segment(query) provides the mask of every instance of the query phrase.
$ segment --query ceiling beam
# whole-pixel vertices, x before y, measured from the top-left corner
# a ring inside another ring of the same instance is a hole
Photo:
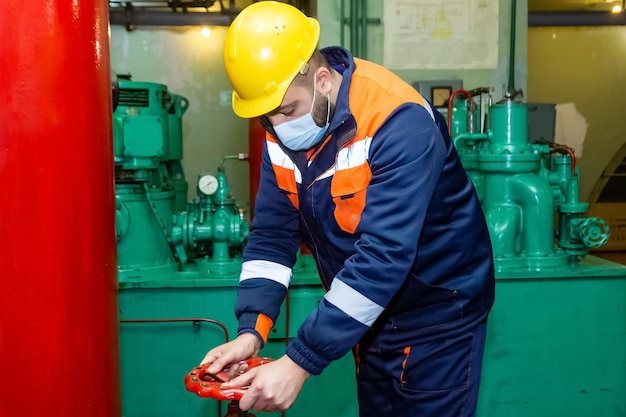
[[[111,25],[123,25],[129,30],[133,30],[138,26],[229,26],[237,13],[201,12],[183,12],[136,10],[123,10],[109,10],[110,22]]]
[[[626,13],[621,13],[615,14],[608,12],[587,12],[568,11],[564,12],[528,12],[528,27],[542,27],[565,26],[617,26],[626,25]]]

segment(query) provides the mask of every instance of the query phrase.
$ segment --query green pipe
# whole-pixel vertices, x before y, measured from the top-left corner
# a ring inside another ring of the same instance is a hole
[[[456,148],[460,150],[463,146],[465,141],[485,141],[489,140],[489,135],[485,133],[462,133],[454,137],[453,141]]]
[[[525,104],[508,101],[504,103],[491,106],[489,110],[489,121],[492,133],[491,144],[496,145],[508,146],[512,149],[524,150],[528,148],[528,108]]]
[[[341,47],[345,47],[345,0],[340,0],[339,12],[340,32],[340,45]]]
[[[486,219],[489,226],[490,236],[492,240],[494,257],[513,257],[517,255],[516,248],[517,231],[521,229],[521,213],[518,206],[511,205],[501,205],[488,208],[485,213]]]
[[[521,233],[524,249],[527,256],[546,256],[552,252],[553,248],[553,218],[552,213],[554,212],[552,190],[540,176],[528,173],[515,176],[508,178],[509,191],[515,203],[519,205],[522,209],[524,216]]]
[[[361,31],[360,35],[361,35],[360,41],[361,51],[360,50],[362,59],[367,59],[367,25],[368,21],[367,12],[367,0],[363,0],[358,2],[361,6],[361,16],[360,14]]]
[[[358,0],[350,0],[350,46],[350,50],[354,56],[360,57],[360,54],[358,42],[358,28],[357,24],[358,6]]]
[[[516,0],[512,0],[511,13],[510,36],[510,45],[509,68],[509,74],[508,89],[507,89],[510,94],[514,94],[515,90],[514,81],[515,53],[516,31]]]

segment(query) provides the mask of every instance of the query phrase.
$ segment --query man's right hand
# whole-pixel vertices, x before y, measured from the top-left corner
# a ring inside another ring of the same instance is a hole
[[[241,361],[245,360],[257,355],[261,348],[261,341],[254,333],[243,333],[233,340],[212,349],[206,354],[200,364],[212,363],[208,370],[209,373],[214,374],[222,371],[230,365],[234,366],[230,373],[236,372],[237,364]]]

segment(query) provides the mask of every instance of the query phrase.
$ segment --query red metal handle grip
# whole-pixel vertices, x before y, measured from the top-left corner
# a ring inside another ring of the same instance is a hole
[[[194,367],[186,376],[185,381],[186,389],[191,392],[195,393],[199,396],[213,398],[219,400],[239,400],[245,393],[247,387],[233,387],[224,389],[220,386],[229,379],[228,375],[223,372],[213,375],[208,373],[208,368],[212,364],[208,363]],[[273,359],[264,357],[256,357],[243,361],[248,365],[244,372],[250,369],[273,361]]]

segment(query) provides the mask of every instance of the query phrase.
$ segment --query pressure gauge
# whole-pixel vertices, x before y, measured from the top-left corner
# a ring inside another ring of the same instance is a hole
[[[205,174],[199,177],[198,184],[198,188],[201,193],[208,196],[213,195],[217,191],[218,185],[218,181],[216,177],[209,174]]]

